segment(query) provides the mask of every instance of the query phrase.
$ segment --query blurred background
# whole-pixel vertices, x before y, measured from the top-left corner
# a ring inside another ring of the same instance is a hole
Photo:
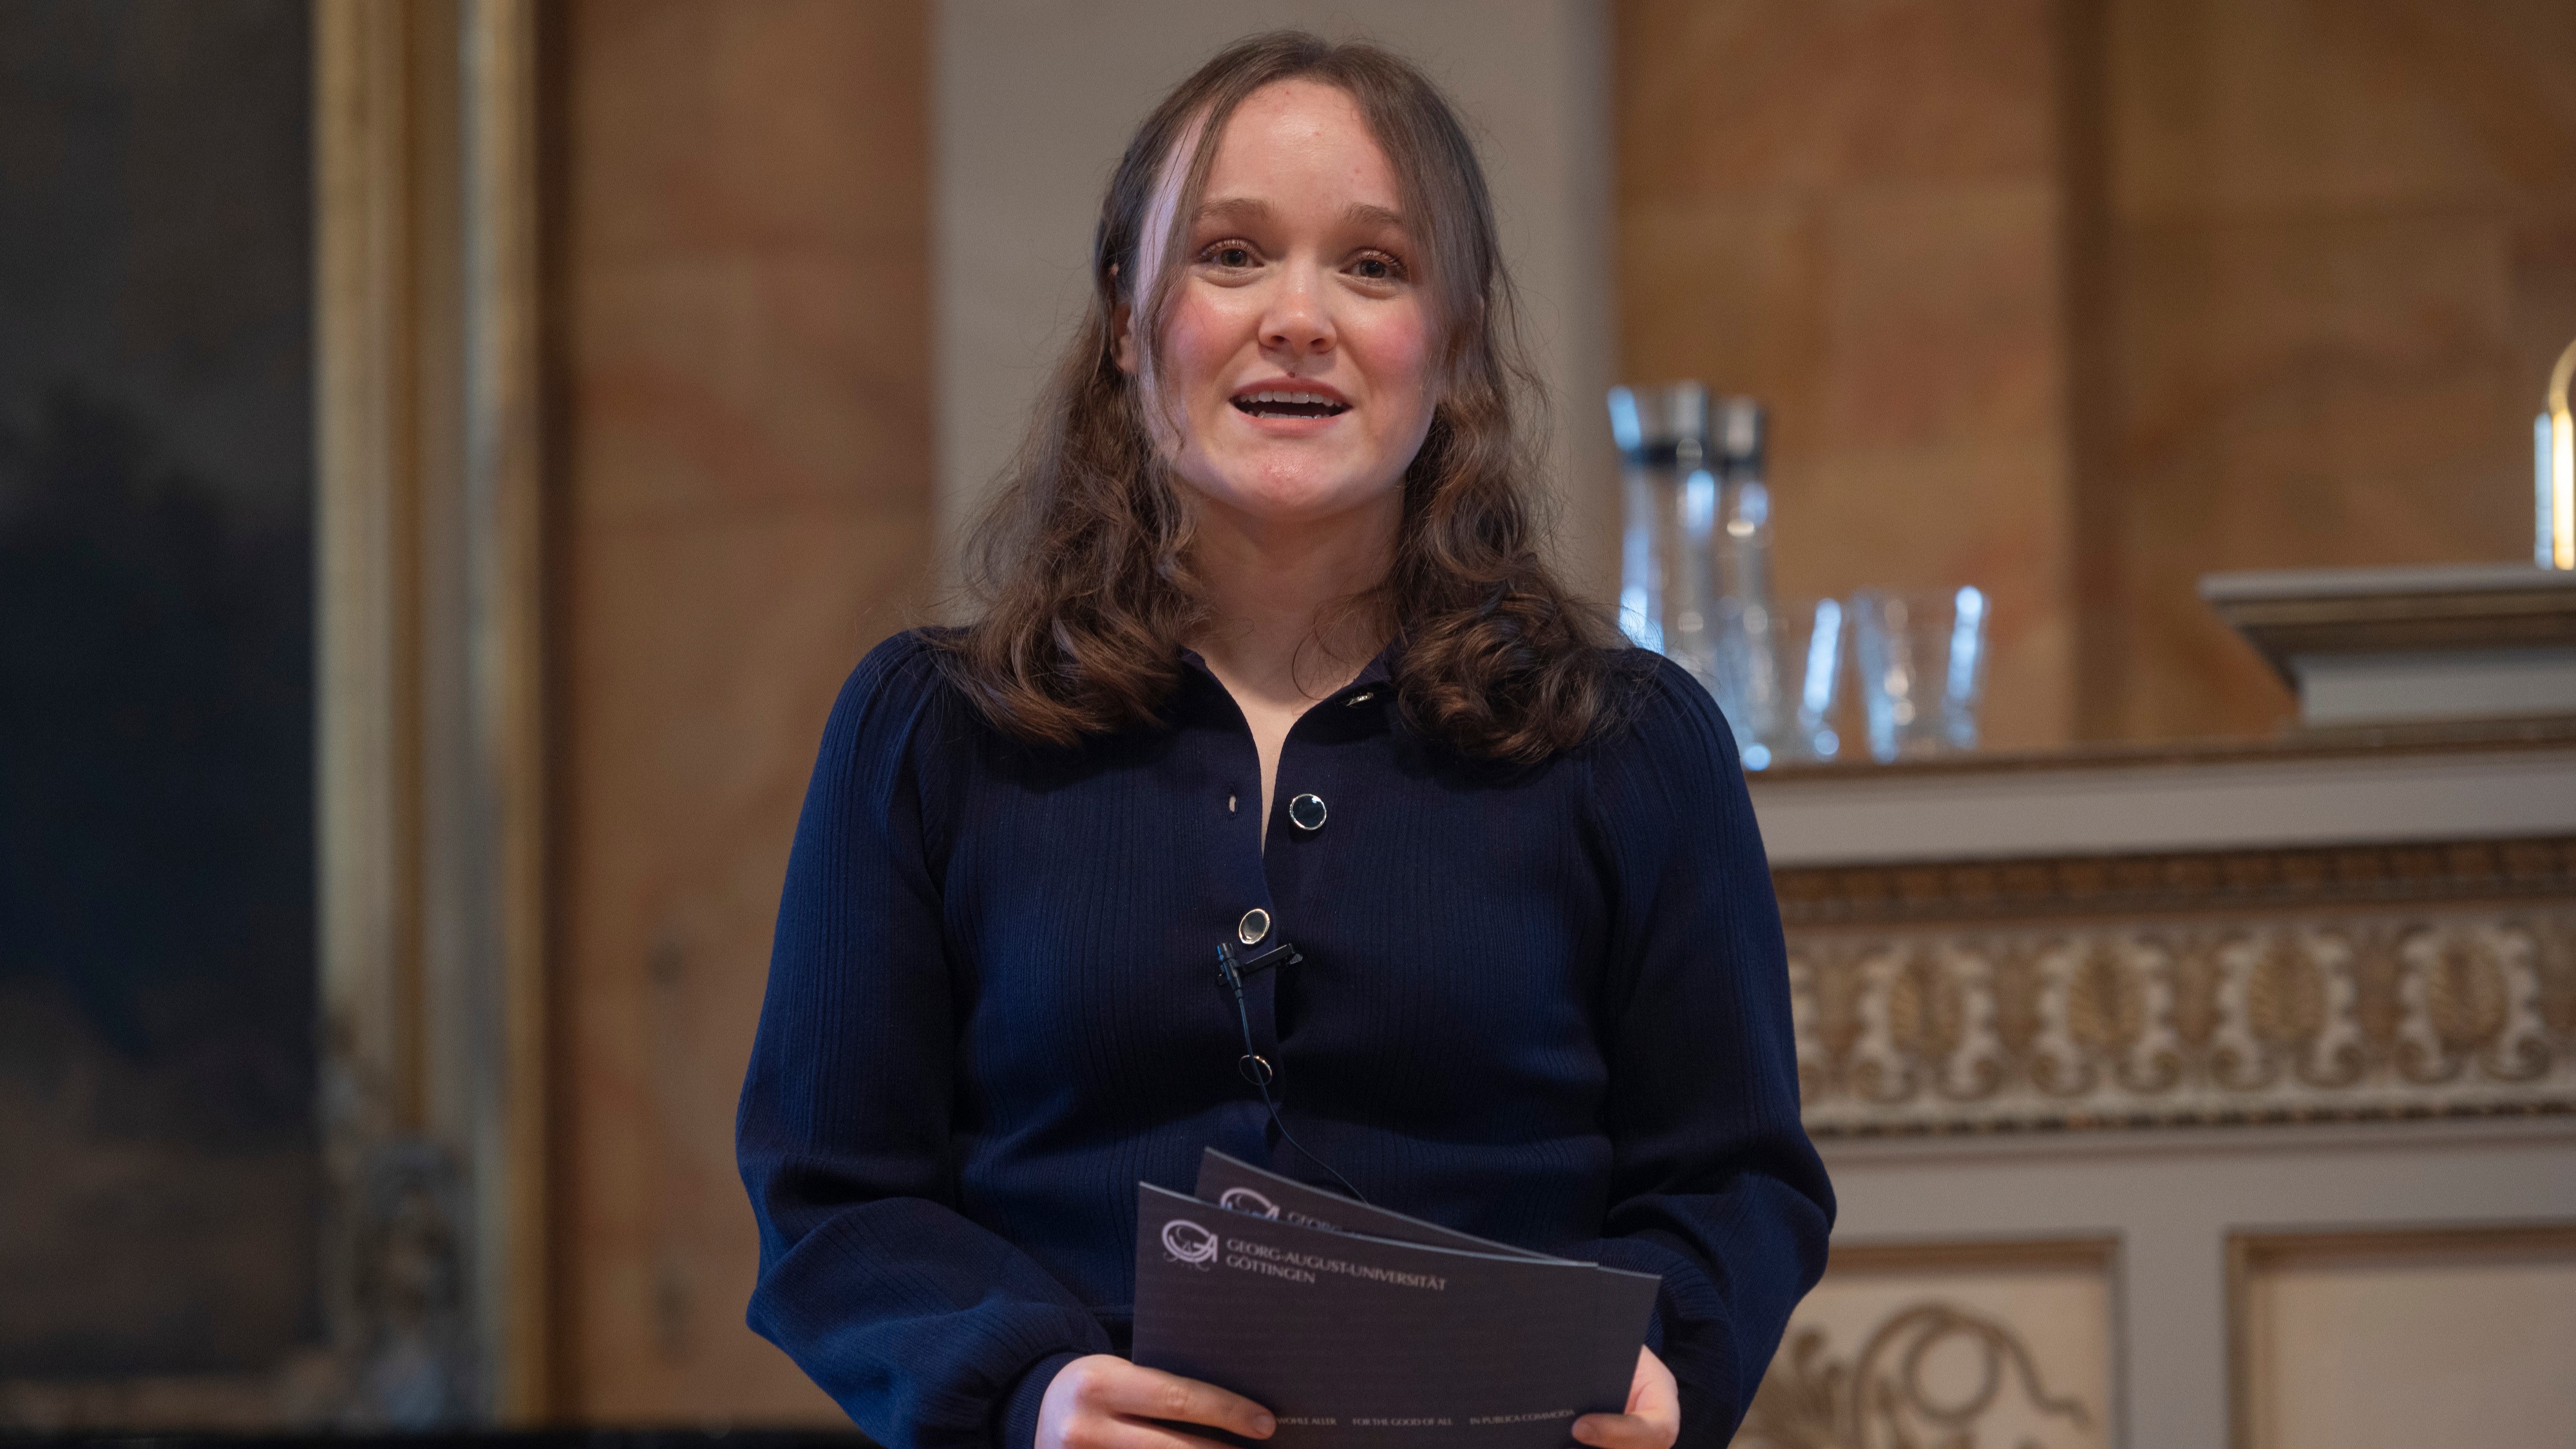
[[[1425,64],[1477,127],[1552,404],[1558,548],[1597,598],[1619,590],[1621,483],[1604,390],[1687,378],[1767,406],[1773,567],[1782,598],[1976,585],[1990,602],[1981,755],[1920,766],[1817,765],[1756,787],[1791,928],[1810,1114],[1846,1187],[1846,1242],[1740,1443],[1874,1445],[1902,1411],[1973,1444],[2570,1443],[2576,1385],[2576,721],[2565,704],[2363,732],[2309,729],[2282,650],[2233,629],[2197,590],[2207,573],[2520,564],[2533,558],[2534,410],[2576,326],[2576,10],[2553,0],[1297,0],[1252,13],[1178,0],[18,0],[0,9],[0,1429],[834,1425],[833,1406],[741,1322],[756,1250],[729,1143],[790,831],[830,699],[867,646],[944,608],[947,546],[1019,441],[1031,396],[1080,307],[1098,190],[1152,100],[1224,42],[1277,23],[1383,40]],[[2531,593],[2513,647],[2576,644],[2564,590]]]

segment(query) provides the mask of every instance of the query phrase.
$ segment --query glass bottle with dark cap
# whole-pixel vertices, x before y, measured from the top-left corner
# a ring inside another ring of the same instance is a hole
[[[1767,422],[1763,405],[1748,396],[1716,399],[1713,430],[1719,469],[1718,519],[1711,538],[1716,550],[1716,586],[1720,597],[1738,600],[1746,609],[1768,611],[1774,602],[1770,563],[1770,515],[1765,469]]]
[[[1619,619],[1632,642],[1670,656],[1710,691],[1727,717],[1747,767],[1760,769],[1770,761],[1768,742],[1778,710],[1778,672],[1772,658],[1768,499],[1763,474],[1763,413],[1751,398],[1712,399],[1703,384],[1686,381],[1655,386],[1612,388],[1608,399],[1614,433],[1623,456],[1624,530]]]
[[[1711,641],[1719,701],[1735,729],[1743,762],[1751,770],[1767,767],[1786,721],[1779,654],[1783,631],[1772,585],[1770,507],[1765,473],[1766,415],[1760,403],[1747,397],[1717,399],[1713,427],[1719,471],[1716,520],[1711,530],[1712,570],[1719,598]]]
[[[1610,418],[1623,461],[1623,542],[1618,622],[1633,643],[1669,656],[1714,692],[1716,686],[1711,635],[1718,596],[1710,546],[1717,515],[1718,467],[1707,388],[1693,381],[1648,387],[1616,387],[1609,392]]]

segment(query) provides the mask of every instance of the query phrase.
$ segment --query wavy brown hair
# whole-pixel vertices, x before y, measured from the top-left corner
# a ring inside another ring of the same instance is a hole
[[[1132,305],[1134,333],[1159,350],[1160,316],[1186,258],[1185,238],[1227,121],[1245,98],[1271,83],[1307,78],[1351,95],[1392,165],[1431,296],[1442,376],[1425,442],[1405,472],[1399,538],[1384,582],[1343,606],[1375,613],[1397,646],[1392,659],[1397,700],[1412,728],[1469,756],[1530,764],[1584,740],[1609,719],[1620,662],[1599,613],[1574,598],[1542,557],[1528,421],[1541,393],[1519,347],[1490,195],[1467,133],[1434,84],[1412,64],[1381,48],[1285,30],[1240,42],[1211,59],[1152,110],[1127,148],[1102,204],[1091,263],[1092,297],[1081,327],[1043,394],[1031,435],[967,543],[967,581],[980,608],[976,622],[943,637],[946,671],[999,729],[1029,741],[1060,745],[1154,720],[1181,677],[1180,648],[1210,615],[1191,568],[1192,510],[1150,441],[1141,384],[1116,364],[1117,309]],[[1167,174],[1178,187],[1156,277],[1140,276],[1143,230]]]

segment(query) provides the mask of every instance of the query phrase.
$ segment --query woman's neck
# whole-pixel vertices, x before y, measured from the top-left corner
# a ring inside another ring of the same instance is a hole
[[[1358,672],[1385,642],[1386,624],[1376,608],[1347,608],[1348,601],[1382,584],[1391,563],[1401,499],[1394,496],[1330,519],[1287,524],[1252,519],[1203,500],[1191,561],[1212,615],[1190,643],[1240,702],[1301,709],[1339,688]]]
[[[1253,738],[1259,770],[1258,827],[1264,842],[1285,738],[1308,707],[1346,684],[1383,645],[1387,626],[1378,609],[1345,607],[1349,600],[1380,585],[1391,564],[1402,499],[1391,493],[1384,501],[1337,518],[1293,525],[1251,520],[1204,499],[1194,540],[1192,566],[1211,608],[1211,620],[1190,642],[1239,707]]]

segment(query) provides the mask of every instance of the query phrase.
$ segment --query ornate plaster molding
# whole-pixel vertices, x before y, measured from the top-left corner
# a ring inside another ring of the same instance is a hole
[[[1781,872],[1802,1087],[1810,1130],[1840,1136],[2576,1111],[2576,840],[2549,840]]]

